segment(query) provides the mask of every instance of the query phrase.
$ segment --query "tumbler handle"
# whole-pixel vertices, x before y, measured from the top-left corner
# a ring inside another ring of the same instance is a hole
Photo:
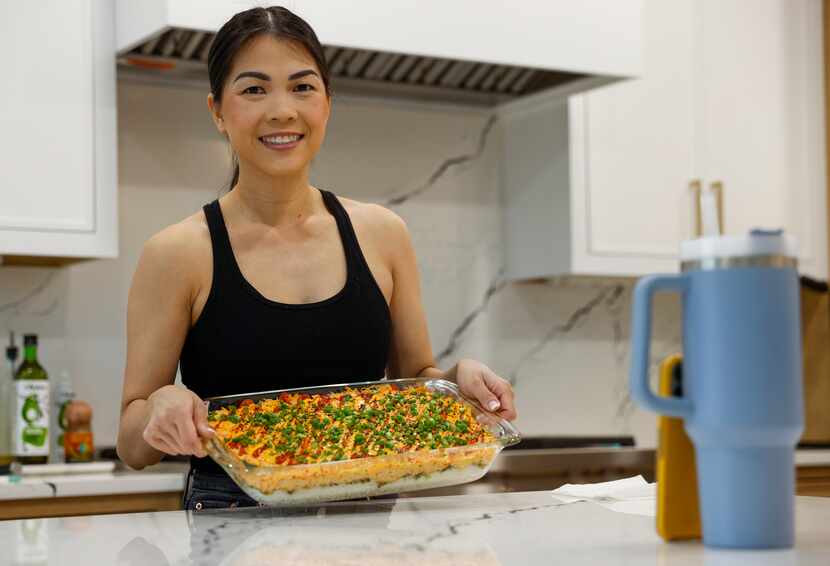
[[[649,382],[651,327],[653,297],[656,292],[665,291],[683,294],[687,291],[688,279],[686,275],[654,275],[641,278],[635,286],[632,309],[631,356],[630,390],[633,398],[642,407],[660,414],[688,419],[694,413],[691,401],[685,397],[688,387],[684,389],[684,397],[666,397],[658,396],[651,390]]]

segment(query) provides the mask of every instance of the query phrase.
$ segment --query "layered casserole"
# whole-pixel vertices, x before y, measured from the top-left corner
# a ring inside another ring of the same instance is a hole
[[[344,386],[328,392],[286,391],[270,397],[244,398],[210,407],[208,422],[217,435],[208,445],[208,451],[253,498],[267,502],[283,502],[287,500],[318,500],[452,484],[481,477],[504,444],[504,439],[477,419],[481,412],[458,395],[447,395],[447,388],[457,393],[454,384],[437,380],[400,380],[361,387]]]

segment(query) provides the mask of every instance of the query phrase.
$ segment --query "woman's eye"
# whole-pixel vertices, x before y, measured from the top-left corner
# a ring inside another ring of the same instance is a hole
[[[305,92],[309,91],[314,90],[314,86],[310,84],[306,83],[301,83],[294,88],[297,89],[301,92]]]
[[[252,93],[250,94],[263,94],[265,93],[264,89],[260,86],[252,86],[242,90],[242,94]],[[263,92],[252,92],[252,89],[259,89]]]

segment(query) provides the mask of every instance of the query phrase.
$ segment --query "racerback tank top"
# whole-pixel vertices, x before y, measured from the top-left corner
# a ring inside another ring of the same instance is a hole
[[[321,190],[326,209],[334,216],[346,259],[347,275],[344,287],[332,297],[319,302],[303,304],[289,304],[273,301],[260,294],[244,277],[236,261],[218,199],[203,207],[210,233],[213,255],[212,287],[202,312],[188,333],[180,357],[180,371],[183,384],[202,398],[280,389],[376,380],[384,378],[390,343],[391,321],[387,303],[369,268],[361,250],[348,214],[336,196],[330,192]],[[193,468],[216,471],[220,468],[208,458],[200,459],[192,458]]]

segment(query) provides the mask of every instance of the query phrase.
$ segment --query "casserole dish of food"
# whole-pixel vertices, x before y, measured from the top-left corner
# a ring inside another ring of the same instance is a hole
[[[283,505],[348,499],[453,485],[473,481],[483,477],[502,448],[519,442],[520,434],[509,422],[483,410],[477,403],[462,396],[454,383],[437,379],[413,378],[272,391],[208,399],[208,423],[217,433],[205,443],[207,452],[251,498],[264,504]]]

